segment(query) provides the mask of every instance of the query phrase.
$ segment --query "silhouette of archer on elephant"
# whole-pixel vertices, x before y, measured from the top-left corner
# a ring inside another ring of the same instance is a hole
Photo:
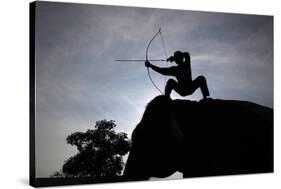
[[[190,54],[187,52],[176,51],[173,56],[167,59],[167,61],[174,62],[178,65],[167,68],[161,68],[156,66],[152,64],[148,61],[145,62],[145,66],[151,68],[155,71],[163,75],[167,75],[176,77],[177,81],[173,79],[169,79],[167,82],[165,89],[165,96],[169,96],[173,89],[175,91],[182,96],[185,96],[193,94],[196,89],[200,88],[204,99],[206,99],[208,95],[209,96],[210,96],[206,80],[204,76],[200,76],[198,77],[194,80],[192,80],[191,66],[190,61],[191,61],[190,57]]]

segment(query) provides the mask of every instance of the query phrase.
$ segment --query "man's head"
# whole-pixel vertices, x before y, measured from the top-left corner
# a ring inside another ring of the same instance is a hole
[[[183,55],[181,51],[176,51],[174,54],[174,59],[175,63],[179,65],[183,63]]]
[[[176,51],[174,54],[174,60],[176,64],[180,65],[184,63],[190,62],[190,56],[188,52],[184,52],[184,53],[180,51]]]

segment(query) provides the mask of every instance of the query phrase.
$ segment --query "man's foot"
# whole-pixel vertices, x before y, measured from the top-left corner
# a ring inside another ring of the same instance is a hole
[[[169,99],[171,99],[170,95],[165,94],[164,96],[168,98]]]
[[[205,97],[198,102],[200,103],[205,103],[214,99],[211,98],[209,97]]]

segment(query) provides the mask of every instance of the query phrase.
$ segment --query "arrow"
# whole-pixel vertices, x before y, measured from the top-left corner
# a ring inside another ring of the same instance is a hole
[[[140,62],[141,61],[142,62],[147,61],[145,60],[138,59],[132,60],[126,60],[118,59],[114,61],[127,62]],[[148,60],[149,61],[168,61],[164,59],[151,59],[153,60]]]

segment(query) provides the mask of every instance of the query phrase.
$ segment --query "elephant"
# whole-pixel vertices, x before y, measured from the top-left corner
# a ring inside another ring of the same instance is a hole
[[[124,181],[130,181],[147,180],[152,177],[166,178],[177,171],[183,173],[183,178],[194,177],[258,173],[273,172],[273,109],[250,102],[233,100],[205,99],[200,101],[180,100],[173,100],[164,95],[156,96],[147,106],[142,118],[132,133],[132,145],[125,168],[123,175]]]

